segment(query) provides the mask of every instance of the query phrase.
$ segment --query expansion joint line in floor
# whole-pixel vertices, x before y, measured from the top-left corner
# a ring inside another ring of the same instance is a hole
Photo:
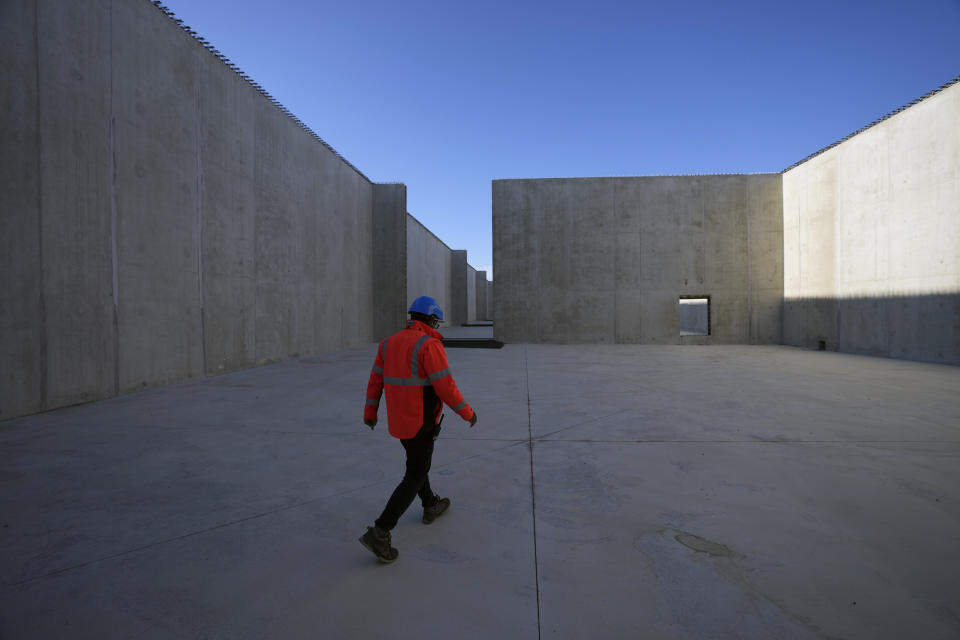
[[[526,346],[524,346],[524,364],[527,398],[528,426],[528,447],[530,458],[530,480],[532,511],[533,537],[535,569],[536,603],[537,607],[538,640],[540,640],[541,634],[538,557],[537,541],[535,487],[533,452],[534,448],[534,440],[532,436],[532,414],[530,398],[529,371],[527,360],[527,353]]]

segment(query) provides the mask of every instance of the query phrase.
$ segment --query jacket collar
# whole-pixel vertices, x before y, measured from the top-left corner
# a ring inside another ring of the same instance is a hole
[[[420,321],[412,319],[407,320],[407,329],[412,329],[422,331],[431,337],[442,341],[444,336],[428,325]]]

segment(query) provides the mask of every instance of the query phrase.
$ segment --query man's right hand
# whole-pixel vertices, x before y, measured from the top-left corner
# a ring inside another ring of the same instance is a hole
[[[470,419],[470,425],[471,429],[476,423],[478,418],[476,411],[474,411],[472,416]]]
[[[369,419],[364,419],[364,424],[367,426],[372,430],[373,430],[377,423],[377,419],[367,420]]]

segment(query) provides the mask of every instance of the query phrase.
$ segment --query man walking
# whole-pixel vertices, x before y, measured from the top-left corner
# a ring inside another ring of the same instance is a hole
[[[409,309],[410,318],[405,328],[380,342],[368,383],[363,422],[372,429],[376,426],[381,392],[386,392],[388,426],[390,434],[399,439],[406,452],[406,470],[403,478],[390,497],[381,515],[360,539],[361,544],[375,554],[380,561],[390,563],[397,559],[399,553],[391,544],[391,531],[417,495],[424,509],[422,522],[428,525],[449,508],[450,500],[434,494],[428,478],[435,441],[439,433],[443,404],[447,404],[472,427],[477,421],[477,414],[464,400],[453,379],[442,343],[442,335],[436,330],[443,318],[443,312],[432,297],[422,296],[415,299]]]

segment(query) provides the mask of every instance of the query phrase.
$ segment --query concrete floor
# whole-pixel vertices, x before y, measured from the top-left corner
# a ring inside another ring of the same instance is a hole
[[[426,527],[415,504],[393,532],[400,559],[382,566],[357,541],[403,473],[402,448],[380,426],[372,433],[361,424],[362,399],[375,348],[369,345],[0,423],[0,638],[657,638],[959,638],[960,616],[960,368],[776,347],[506,345],[503,349],[451,349],[448,356],[459,386],[480,415],[473,430],[448,410],[431,475],[434,486],[454,503],[446,516]]]

